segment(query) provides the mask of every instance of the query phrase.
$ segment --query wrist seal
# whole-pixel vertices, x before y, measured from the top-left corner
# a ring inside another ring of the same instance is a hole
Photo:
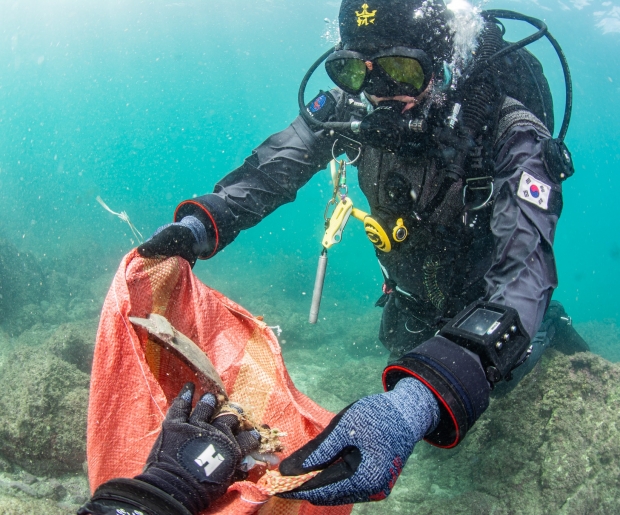
[[[437,427],[426,435],[424,439],[432,445],[443,448],[453,448],[463,439],[468,431],[488,406],[491,388],[477,356],[468,350],[441,336],[435,336],[387,367],[383,374],[383,383],[386,390],[392,390],[401,378],[414,377],[430,389],[437,399],[440,412],[440,419]]]
[[[125,509],[137,510],[146,515],[194,515],[179,502],[169,495],[154,486],[135,479],[120,478],[110,480],[97,488],[91,499],[78,510],[77,515],[84,515],[88,514],[97,515],[105,515],[116,509]]]

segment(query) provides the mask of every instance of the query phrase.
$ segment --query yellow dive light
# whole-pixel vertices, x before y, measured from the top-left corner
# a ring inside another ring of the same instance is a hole
[[[362,222],[367,236],[373,245],[381,251],[386,253],[392,251],[392,241],[399,243],[403,242],[408,236],[408,231],[404,224],[403,219],[399,218],[392,230],[392,239],[379,222],[369,214],[363,211],[353,207],[353,202],[349,197],[345,197],[336,206],[327,226],[322,242],[323,248],[328,249],[335,244],[341,241],[344,228],[350,216],[352,216]]]

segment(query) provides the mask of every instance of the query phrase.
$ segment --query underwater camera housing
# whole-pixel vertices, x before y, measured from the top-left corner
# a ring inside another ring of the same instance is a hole
[[[503,92],[519,100],[544,122],[553,133],[553,112],[551,95],[540,64],[536,58],[524,49],[528,45],[544,37],[548,39],[558,55],[564,73],[566,92],[564,118],[557,138],[558,142],[563,142],[569,126],[572,108],[572,83],[567,60],[559,44],[549,32],[545,23],[541,20],[508,10],[485,10],[480,14],[487,24],[495,24],[501,28],[501,35],[498,41],[494,41],[494,51],[487,55],[478,56],[465,72],[468,80],[480,75],[492,64],[502,74],[501,85]],[[316,70],[338,47],[332,47],[317,59],[309,69],[301,82],[298,94],[298,102],[302,118],[312,127],[340,133],[350,138],[364,142],[377,141],[377,131],[374,123],[355,122],[328,122],[317,120],[308,110],[305,104],[305,90],[309,80]],[[505,19],[523,21],[532,25],[539,30],[535,33],[515,43],[508,43],[502,39],[505,29],[500,19]],[[392,122],[388,138],[380,138],[384,141],[404,141],[416,137],[416,133],[420,133],[420,124],[403,123],[399,125]],[[520,82],[514,80],[516,66],[524,79]],[[524,92],[531,89],[533,93],[527,93],[528,98],[523,98]],[[524,83],[535,87],[531,88],[524,87]],[[394,130],[399,133],[394,139]]]
[[[508,381],[511,377],[511,371],[522,362],[530,345],[530,340],[521,323],[517,311],[513,308],[493,303],[481,301],[476,301],[467,307],[442,328],[438,334],[478,355],[490,383],[496,383],[503,379]]]

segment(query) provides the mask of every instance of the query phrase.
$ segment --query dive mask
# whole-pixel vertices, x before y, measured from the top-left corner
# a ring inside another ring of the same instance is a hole
[[[377,96],[390,97],[403,95],[415,97],[424,91],[430,82],[433,72],[431,60],[425,52],[421,50],[402,47],[393,47],[368,56],[352,50],[339,50],[332,53],[327,59],[325,63],[326,70],[328,75],[338,87],[348,93],[356,95],[363,91]]]

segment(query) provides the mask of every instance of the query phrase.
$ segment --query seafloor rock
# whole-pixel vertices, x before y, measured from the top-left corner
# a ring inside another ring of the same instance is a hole
[[[90,374],[94,350],[96,331],[96,324],[90,321],[79,323],[68,323],[60,325],[47,341],[45,347],[49,352],[66,362],[74,365],[83,372]]]
[[[288,370],[297,388],[327,409],[333,412],[337,412],[361,397],[382,392],[381,374],[385,364],[385,359],[366,357],[361,357],[355,360],[348,359],[348,355],[342,356],[342,351],[335,353],[327,344],[314,349],[289,349],[285,348],[283,353]]]
[[[0,372],[0,455],[36,475],[53,475],[68,471],[81,470],[85,457],[86,420],[89,377],[74,366],[49,353],[43,353],[41,346],[16,350],[5,359]]]
[[[72,348],[80,353],[83,353],[82,347],[88,347],[92,353],[94,348],[94,344],[99,321],[97,317],[62,323],[57,323],[53,325],[47,324],[36,324],[11,339],[11,344],[13,349],[37,346],[43,346],[47,347],[41,352],[50,352],[64,360],[73,363],[71,354],[67,352],[67,347]],[[74,343],[68,344],[65,339],[70,339]],[[3,334],[0,331],[0,343]],[[59,352],[63,348],[66,352]]]
[[[94,318],[99,315],[103,300],[118,262],[118,257],[111,256],[111,251],[105,251],[96,243],[79,241],[75,242],[67,242],[61,247],[35,258],[32,253],[20,251],[8,241],[0,238],[0,325],[14,337],[38,324],[49,326],[54,326],[60,323]]]
[[[436,449],[426,444],[419,444],[389,499],[381,504],[381,514],[399,513],[468,515],[474,513],[482,515],[539,514],[588,515],[620,513],[620,367],[590,353],[580,353],[569,357],[550,350],[543,358],[540,364],[510,393],[503,397],[493,399],[490,407],[468,435],[463,443],[453,450]],[[377,504],[356,507],[354,514],[377,513]]]
[[[87,478],[82,474],[69,474],[56,478],[37,477],[23,471],[17,471],[11,474],[0,473],[0,511],[3,515],[42,514],[74,515],[78,508],[90,497]]]
[[[16,497],[0,494],[0,512],[4,515],[67,515],[75,513],[75,509],[58,505],[55,501]]]

